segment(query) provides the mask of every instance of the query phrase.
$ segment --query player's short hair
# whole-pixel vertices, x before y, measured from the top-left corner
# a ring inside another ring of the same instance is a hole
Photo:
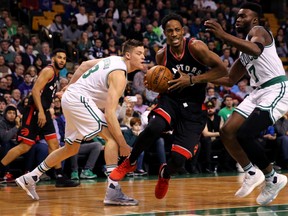
[[[131,51],[133,48],[137,47],[144,46],[142,41],[141,41],[134,39],[130,39],[126,41],[125,41],[122,46],[122,51],[123,55],[127,52]]]
[[[172,20],[176,20],[179,21],[179,22],[183,28],[184,25],[182,16],[179,15],[175,13],[171,13],[167,15],[162,19],[161,23],[162,27],[165,31],[166,28],[166,25],[168,21]]]
[[[57,48],[58,49],[54,49],[52,53],[52,57],[56,56],[56,54],[60,52],[61,53],[63,53],[67,54],[65,49]]]
[[[248,9],[256,13],[259,18],[262,16],[262,9],[261,5],[257,4],[258,3],[247,2],[245,3],[243,3],[240,7],[240,9]]]

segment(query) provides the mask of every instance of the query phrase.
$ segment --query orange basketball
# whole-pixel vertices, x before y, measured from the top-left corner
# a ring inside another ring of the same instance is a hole
[[[155,92],[162,93],[166,92],[169,86],[167,82],[173,79],[173,75],[171,71],[166,67],[161,65],[156,65],[148,70],[146,74],[146,79],[148,87],[148,89],[149,89]]]

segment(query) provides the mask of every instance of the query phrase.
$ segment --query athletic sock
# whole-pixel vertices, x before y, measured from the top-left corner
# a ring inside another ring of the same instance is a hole
[[[34,169],[31,173],[31,175],[36,175],[39,179],[41,175],[50,169],[52,168],[48,166],[45,162],[44,160],[43,162]]]
[[[255,175],[256,171],[256,169],[251,162],[249,164],[244,167],[243,168],[244,172],[250,174],[251,175]]]

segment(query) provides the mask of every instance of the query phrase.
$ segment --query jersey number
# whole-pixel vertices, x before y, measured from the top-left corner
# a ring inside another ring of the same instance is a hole
[[[251,75],[254,79],[256,83],[260,80],[259,79],[256,75],[256,70],[253,64],[248,70],[249,70],[250,77]]]
[[[86,78],[91,74],[95,72],[99,69],[99,65],[97,65],[95,66],[88,71],[83,74],[83,78],[85,79]]]

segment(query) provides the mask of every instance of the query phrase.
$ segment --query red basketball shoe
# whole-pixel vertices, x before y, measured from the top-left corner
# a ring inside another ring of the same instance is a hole
[[[165,178],[161,177],[163,176],[162,174],[167,165],[165,164],[163,164],[160,168],[159,174],[158,177],[158,181],[155,188],[155,196],[157,199],[161,199],[164,198],[168,190],[169,184],[169,182],[170,178]]]
[[[133,165],[130,164],[130,162],[129,158],[126,158],[122,163],[111,172],[109,176],[112,180],[117,181],[119,181],[123,179],[127,173],[132,172],[136,169],[136,163]]]

